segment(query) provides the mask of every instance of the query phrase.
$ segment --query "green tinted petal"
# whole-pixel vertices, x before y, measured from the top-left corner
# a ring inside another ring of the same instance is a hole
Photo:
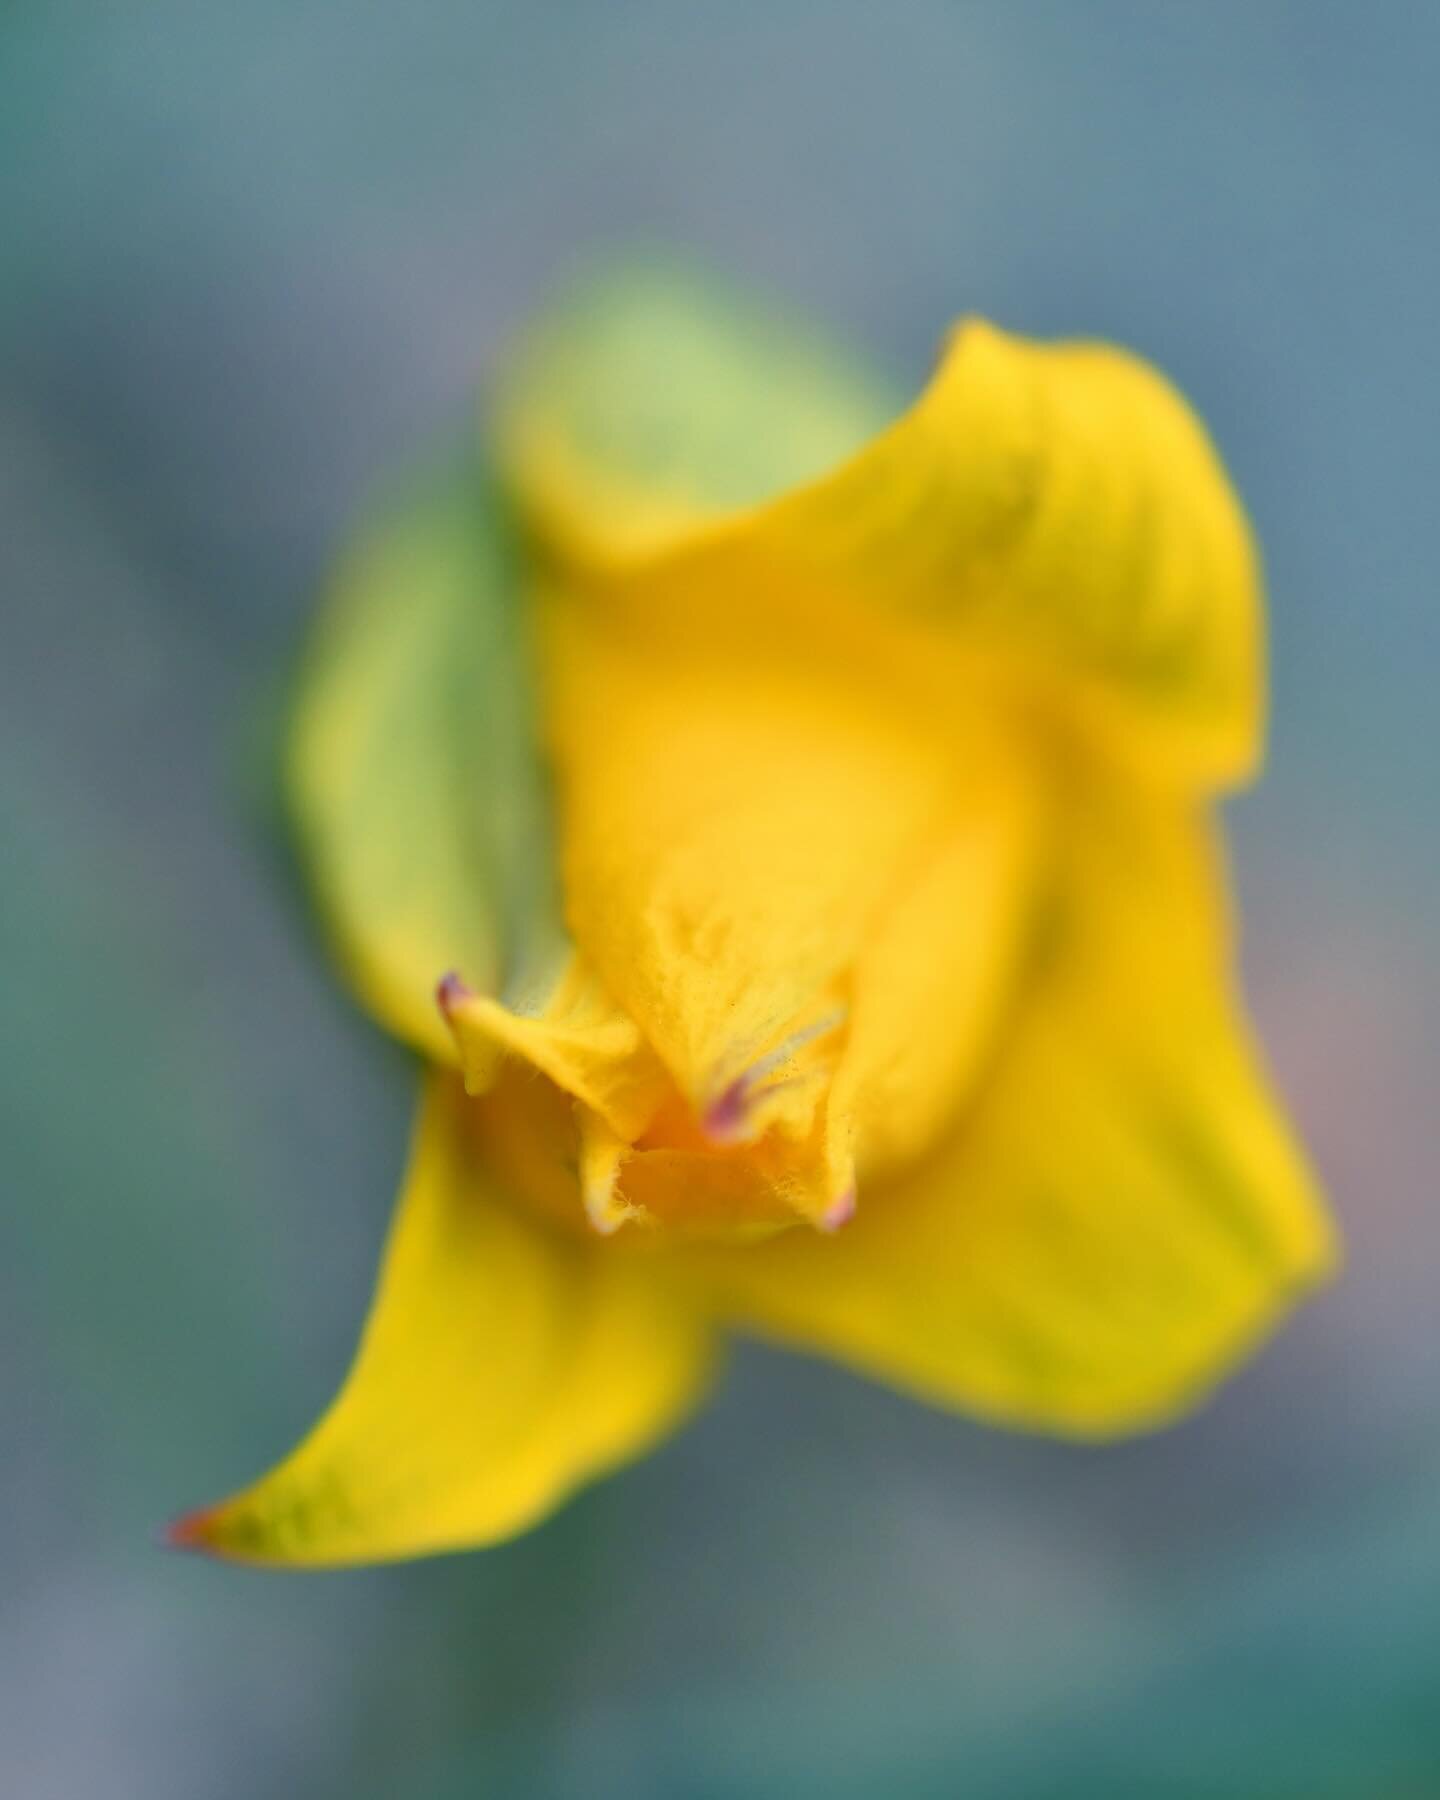
[[[1101,733],[1124,755],[1167,780],[1204,788],[1249,778],[1261,758],[1265,655],[1259,567],[1244,512],[1205,429],[1180,394],[1143,360],[1101,343],[1032,343],[971,319],[954,332],[933,379],[911,407],[801,324],[664,265],[641,265],[594,283],[549,313],[522,342],[501,385],[496,426],[498,468],[527,518],[560,563],[626,584],[632,602],[696,618],[710,601],[748,630],[799,610],[807,594],[823,619],[847,600],[881,612],[893,641],[918,638],[926,665],[983,664],[1007,684]]]
[[[384,1025],[430,1055],[453,1060],[453,1043],[434,1006],[435,983],[452,968],[478,989],[523,988],[549,958],[555,935],[548,815],[529,714],[531,682],[521,627],[516,550],[491,482],[475,465],[462,460],[365,528],[343,562],[313,639],[294,722],[288,773],[292,805],[316,895],[349,976],[365,1004]]]
[[[811,325],[756,303],[685,266],[656,259],[624,265],[583,284],[535,323],[503,372],[494,424],[500,471],[543,536],[562,552],[591,560],[657,550],[698,523],[759,503],[823,473],[866,443],[896,413],[900,398],[873,373],[819,336]]]

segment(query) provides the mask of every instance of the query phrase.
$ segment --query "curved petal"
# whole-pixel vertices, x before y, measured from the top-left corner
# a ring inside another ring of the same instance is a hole
[[[536,1016],[516,1013],[489,996],[463,991],[445,994],[441,1003],[459,1048],[467,1088],[473,1095],[489,1091],[505,1056],[517,1057],[534,1067],[605,1122],[610,1131],[625,1141],[637,1138],[674,1089],[669,1076],[631,1017],[620,1009],[579,957],[573,958]]]
[[[452,1076],[432,1076],[377,1294],[354,1367],[330,1410],[292,1456],[250,1490],[179,1521],[173,1541],[246,1560],[293,1565],[337,1564],[403,1557],[495,1542],[534,1524],[581,1484],[642,1452],[696,1402],[712,1359],[708,1335],[696,1318],[665,1297],[644,1267],[522,1216],[496,1197],[475,1147],[475,1114]]]
[[[858,959],[851,983],[851,1022],[845,1057],[837,1082],[837,1103],[850,1109],[860,1154],[859,1183],[867,1192],[879,1177],[907,1166],[935,1144],[972,1095],[1001,1037],[1035,921],[1051,822],[1042,807],[1033,771],[1018,762],[999,762],[920,867],[912,871]]]
[[[906,619],[928,621],[978,652],[1040,680],[1045,692],[1163,773],[1207,783],[1248,775],[1259,755],[1263,679],[1258,569],[1244,514],[1204,429],[1176,390],[1138,358],[1102,344],[1033,344],[973,320],[958,328],[928,389],[908,414],[836,474],[736,523],[693,554],[721,561],[704,579],[740,581],[747,566],[789,569]]]
[[[562,558],[614,581],[642,581],[662,609],[708,593],[763,614],[803,600],[871,605],[900,630],[928,639],[925,659],[975,657],[1105,734],[1161,777],[1203,785],[1245,777],[1259,757],[1263,681],[1258,572],[1245,517],[1205,431],[1179,394],[1142,360],[1100,344],[1026,342],[974,320],[955,331],[931,385],[899,421],[880,430],[886,407],[848,404],[846,379],[791,348],[799,377],[754,329],[720,333],[728,382],[712,378],[716,308],[697,286],[656,288],[639,278],[612,285],[605,305],[563,307],[513,365],[497,424],[498,463],[519,501]],[[824,399],[835,404],[800,456],[763,450],[791,409],[803,423]],[[867,420],[873,441],[856,448]]]
[[[293,811],[316,897],[361,1000],[383,1024],[435,1059],[454,1060],[454,1047],[433,1003],[435,983],[454,967],[478,986],[523,984],[554,955],[548,823],[528,710],[529,685],[516,617],[517,579],[508,532],[497,501],[477,469],[453,469],[371,527],[346,559],[317,627],[298,696],[287,769]]]
[[[582,282],[526,332],[503,370],[493,420],[494,438],[509,481],[544,539],[571,558],[588,563],[645,556],[682,540],[700,524],[771,498],[820,475],[867,442],[900,408],[890,386],[801,323],[675,261],[651,257],[601,272]]]
[[[1072,821],[1070,868],[1037,958],[1027,1005],[976,1103],[947,1144],[901,1182],[863,1195],[857,1219],[835,1239],[787,1238],[736,1257],[714,1253],[684,1266],[712,1301],[748,1327],[831,1355],[939,1402],[1026,1427],[1084,1435],[1106,1435],[1167,1420],[1209,1387],[1333,1264],[1332,1233],[1225,988],[1228,954],[1210,842],[1198,822],[1175,803],[1090,793]]]

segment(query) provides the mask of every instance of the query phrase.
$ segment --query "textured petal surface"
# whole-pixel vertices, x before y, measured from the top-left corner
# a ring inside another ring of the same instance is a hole
[[[949,770],[941,749],[844,689],[829,690],[802,670],[735,669],[706,657],[703,644],[673,656],[637,638],[622,642],[576,607],[568,611],[547,675],[561,808],[564,884],[568,924],[584,953],[675,1074],[681,1088],[704,1101],[717,1094],[791,1025],[828,981],[846,969],[906,860],[930,840],[949,805]]]
[[[536,1016],[517,1014],[490,997],[471,993],[449,1003],[446,1012],[460,1049],[467,1086],[473,1094],[489,1091],[505,1055],[527,1062],[605,1122],[612,1133],[627,1141],[639,1135],[673,1090],[669,1076],[633,1019],[618,1006],[582,959],[573,958]]]
[[[939,1152],[901,1181],[863,1195],[856,1220],[833,1240],[788,1237],[738,1256],[713,1254],[688,1266],[714,1300],[753,1328],[833,1355],[939,1401],[1028,1427],[1101,1435],[1161,1421],[1182,1409],[1239,1358],[1333,1262],[1331,1231],[1227,994],[1229,956],[1209,838],[1175,803],[1123,801],[1109,788],[1073,807],[1069,863],[1033,955],[1027,1001],[975,1104]]]
[[[562,556],[615,577],[640,574],[669,596],[721,592],[767,612],[816,593],[871,605],[931,636],[929,658],[972,655],[1108,735],[1157,772],[1184,782],[1224,782],[1247,775],[1259,754],[1262,680],[1257,565],[1244,515],[1203,428],[1177,391],[1140,359],[1103,345],[1029,343],[974,320],[955,331],[932,383],[905,416],[877,432],[885,407],[844,406],[845,374],[801,360],[806,395],[833,394],[845,423],[814,434],[804,455],[766,457],[769,397],[788,410],[796,400],[761,334],[737,330],[725,338],[735,379],[717,384],[708,348],[716,303],[701,304],[698,288],[654,291],[639,279],[611,284],[606,304],[563,308],[514,365],[498,434],[501,469],[525,508]],[[698,324],[691,335],[654,317],[679,312],[690,298]],[[873,440],[855,449],[867,420]]]
[[[292,804],[313,885],[347,971],[367,1006],[385,1026],[434,1057],[453,1060],[455,1049],[432,1000],[437,978],[457,967],[478,987],[524,983],[553,953],[549,828],[529,717],[529,678],[520,641],[513,553],[499,507],[477,469],[462,467],[439,479],[368,531],[343,565],[316,632],[295,715],[289,769]]]
[[[658,618],[573,593],[549,603],[543,662],[558,791],[567,921],[581,952],[717,1140],[754,1139],[763,1121],[797,1141],[810,1135],[831,1074],[843,1059],[848,1094],[862,1094],[868,1073],[901,1086],[916,1074],[912,1136],[939,1087],[955,1089],[974,1064],[976,1031],[992,1019],[1015,914],[1024,912],[1032,806],[1019,758],[960,689],[947,730],[917,729],[905,690],[875,676],[887,651],[875,620],[862,620],[836,660],[836,633],[796,660],[752,633],[733,638],[701,612]],[[885,990],[905,984],[916,1016],[902,1019]]]
[[[430,1084],[377,1296],[355,1364],[331,1410],[294,1454],[254,1488],[179,1522],[175,1541],[258,1562],[317,1565],[369,1561],[495,1542],[536,1523],[576,1486],[644,1450],[695,1403],[711,1363],[708,1337],[692,1316],[672,1305],[642,1267],[515,1211],[498,1199],[475,1151],[476,1112],[453,1077],[436,1074]]]

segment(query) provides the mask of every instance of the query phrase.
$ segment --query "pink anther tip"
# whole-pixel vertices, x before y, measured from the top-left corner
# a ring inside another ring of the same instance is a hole
[[[435,991],[435,996],[440,1012],[447,1020],[457,1006],[472,996],[472,991],[457,972],[452,970],[446,973],[438,982]]]
[[[723,1091],[705,1110],[701,1123],[705,1136],[716,1146],[726,1146],[742,1140],[745,1134],[750,1099],[747,1078],[742,1076],[728,1085]]]

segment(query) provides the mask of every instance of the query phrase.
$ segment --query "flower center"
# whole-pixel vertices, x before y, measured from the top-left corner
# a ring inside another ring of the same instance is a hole
[[[682,1092],[630,1020],[607,1002],[583,971],[572,970],[560,984],[541,1018],[523,1018],[447,975],[436,994],[460,1050],[467,1088],[477,1099],[477,1129],[511,1187],[548,1213],[608,1237],[628,1227],[627,1236],[755,1237],[800,1224],[831,1231],[846,1221],[855,1207],[849,1126],[833,1103],[833,1077],[844,1040],[845,1010],[832,999],[786,1030],[735,1074],[720,1074],[698,1100]]]

